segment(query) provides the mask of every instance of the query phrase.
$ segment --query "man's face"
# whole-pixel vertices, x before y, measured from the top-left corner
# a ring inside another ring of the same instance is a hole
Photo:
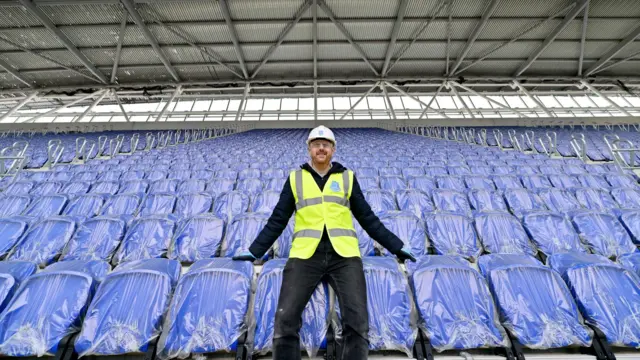
[[[328,164],[331,160],[335,149],[333,145],[330,141],[322,139],[317,139],[309,143],[309,153],[311,157],[313,162],[319,164]]]

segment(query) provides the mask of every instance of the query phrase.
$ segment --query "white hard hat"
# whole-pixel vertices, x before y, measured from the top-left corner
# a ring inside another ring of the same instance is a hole
[[[324,139],[329,141],[336,145],[336,141],[333,132],[328,128],[324,126],[319,126],[315,128],[310,131],[307,141],[307,145],[312,141],[318,139]]]

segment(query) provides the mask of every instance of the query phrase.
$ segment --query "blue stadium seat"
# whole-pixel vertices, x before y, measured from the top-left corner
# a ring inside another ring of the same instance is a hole
[[[167,176],[168,179],[176,180],[178,183],[182,181],[187,180],[191,178],[191,171],[186,169],[182,170],[176,169],[171,169],[173,170],[169,172]]]
[[[491,190],[495,190],[495,186],[493,182],[489,177],[485,176],[466,176],[464,179],[467,189],[478,189]]]
[[[425,217],[425,223],[427,230],[428,237],[435,249],[436,253],[443,255],[459,255],[468,258],[475,258],[481,254],[482,250],[482,246],[478,239],[471,219],[463,215],[443,213],[437,213]]]
[[[522,188],[523,186],[518,177],[513,175],[496,175],[491,177],[497,189],[501,190],[512,189]]]
[[[179,180],[173,179],[168,179],[164,180],[158,180],[150,183],[149,190],[148,189],[149,194],[160,193],[176,193],[177,187],[179,183]]]
[[[358,178],[363,177],[373,177],[377,178],[379,175],[378,169],[377,168],[369,167],[359,167],[355,172]]]
[[[521,176],[520,179],[525,188],[531,190],[547,188],[552,188],[552,185],[547,176],[543,175],[530,175],[526,176]]]
[[[185,180],[180,183],[177,188],[176,191],[181,194],[201,192],[205,191],[206,181],[199,179],[188,179],[190,180]]]
[[[158,216],[151,216],[133,220],[127,230],[124,238],[115,256],[116,263],[122,263],[135,260],[163,257],[167,252],[169,246],[174,234],[175,228],[174,222],[166,218]]]
[[[254,339],[254,352],[263,355],[271,351],[273,342],[274,330],[274,321],[282,282],[283,272],[287,259],[275,259],[267,262],[263,267],[257,281],[257,286],[254,303],[255,332]],[[329,313],[330,307],[328,290],[326,284],[319,284],[313,294],[302,315],[302,326],[300,330],[300,339],[302,347],[306,350],[310,357],[315,356],[318,350],[325,345],[329,322]]]
[[[621,256],[617,258],[617,262],[623,266],[627,269],[633,271],[636,275],[640,276],[640,253],[636,252],[635,253],[627,254]]]
[[[91,182],[67,182],[60,191],[60,193],[64,194],[71,197],[88,193],[91,186]]]
[[[548,175],[549,179],[552,184],[555,188],[568,189],[577,188],[582,186],[575,176],[567,175]]]
[[[99,283],[104,279],[111,268],[109,264],[104,261],[96,260],[73,260],[69,261],[61,261],[53,263],[42,270],[42,272],[56,272],[65,271],[85,273],[93,278],[93,280]]]
[[[232,180],[235,182],[238,178],[238,172],[234,170],[230,169],[221,169],[216,172],[216,178],[220,178]]]
[[[440,176],[444,176],[448,175],[447,169],[443,166],[426,166],[428,167],[424,167],[425,173],[428,176],[433,177]]]
[[[196,179],[203,180],[207,182],[213,179],[215,173],[213,170],[205,169],[198,169],[200,170],[195,170],[192,174],[192,179]]]
[[[0,261],[0,274],[7,274],[12,276],[18,286],[25,280],[30,276],[37,272],[38,268],[37,264],[27,261]]]
[[[628,175],[618,174],[606,174],[605,177],[606,179],[613,188],[634,188],[638,187],[638,182],[632,177]]]
[[[210,213],[213,203],[213,198],[208,193],[186,193],[179,196],[174,209],[174,214],[180,218],[186,218],[197,215],[208,213]]]
[[[172,299],[158,347],[159,357],[164,358],[185,358],[193,355],[217,352],[225,352],[236,351],[237,341],[248,328],[246,315],[249,308],[253,273],[253,268],[251,263],[219,258],[200,260],[192,265],[188,272],[183,275],[179,281]]]
[[[166,174],[164,171],[158,170],[152,170],[147,173],[146,179],[150,182],[153,182],[166,179]]]
[[[388,229],[400,238],[406,246],[410,248],[415,256],[419,256],[427,254],[429,245],[426,235],[423,221],[412,213],[399,211],[388,211],[380,215],[380,219],[387,229]],[[392,256],[386,248],[381,248],[380,250],[383,256]]]
[[[235,180],[233,180],[222,178],[215,178],[206,185],[205,191],[212,194],[215,198],[225,192],[233,191],[235,184]]]
[[[171,244],[169,250],[169,257],[183,262],[194,262],[197,260],[219,256],[220,248],[225,232],[225,221],[212,215],[198,215],[183,221],[179,224],[175,238]]]
[[[131,193],[142,194],[146,193],[149,189],[150,184],[148,180],[133,180],[121,183],[118,194],[129,194]]]
[[[44,196],[37,197],[37,201],[32,201],[29,207],[23,213],[23,215],[39,219],[39,218],[43,218],[60,215],[62,212],[68,201],[67,197],[63,195],[48,195]]]
[[[461,176],[471,175],[472,174],[468,166],[449,166],[448,165],[447,170],[450,175]]]
[[[117,193],[119,189],[120,186],[118,182],[111,182],[105,181],[103,182],[98,182],[93,184],[90,189],[88,193],[95,194],[102,194],[113,195]]]
[[[287,178],[283,177],[284,178],[276,178],[265,180],[264,188],[265,192],[267,190],[271,190],[281,192],[286,182]]]
[[[369,190],[363,191],[364,195],[372,210],[377,214],[387,211],[397,210],[397,206],[393,195],[390,191],[373,189]]]
[[[493,173],[493,168],[489,166],[483,165],[481,166],[472,166],[471,169],[472,174],[486,176],[492,175]]]
[[[498,175],[513,175],[516,173],[516,169],[511,166],[506,165],[502,166],[493,166],[492,173]]]
[[[503,254],[521,254],[536,255],[536,248],[531,243],[519,220],[510,214],[502,213],[483,213],[475,217],[475,224],[478,235],[486,251],[490,253]]]
[[[7,196],[0,197],[0,218],[5,218],[14,216],[22,214],[26,210],[29,205],[31,201],[30,196],[18,195],[9,195]]]
[[[465,194],[461,192],[447,189],[437,189],[432,191],[432,199],[437,210],[442,211],[462,214],[467,216],[471,216],[471,210],[470,205]]]
[[[569,290],[559,274],[538,262],[535,258],[525,255],[509,255],[496,254],[479,257],[479,266],[483,274],[487,279],[500,314],[501,321],[505,328],[524,346],[534,349],[547,349],[571,346],[590,346],[592,339],[592,333],[584,324],[577,305],[573,299]]]
[[[586,189],[577,189],[575,193],[578,201],[584,208],[592,210],[597,211],[607,212],[618,208],[618,207],[615,201],[611,196],[608,191],[597,189],[588,188]]]
[[[516,171],[518,174],[532,176],[530,175],[535,175],[539,174],[539,170],[537,166],[522,165],[518,165]]]
[[[611,190],[611,194],[621,209],[640,209],[640,188],[636,187],[637,188],[618,188]]]
[[[48,181],[46,182],[42,182],[34,186],[32,190],[28,193],[32,196],[39,196],[59,193],[62,187],[61,183],[57,182]]]
[[[76,219],[76,221],[81,222],[88,218],[91,218],[99,214],[105,202],[103,196],[88,194],[79,196],[70,201],[62,214]]]
[[[425,219],[425,216],[435,211],[435,207],[432,202],[428,194],[418,189],[407,189],[396,192],[396,201],[400,210],[403,211],[407,211],[412,213],[421,219]]]
[[[136,170],[132,170],[124,172],[123,172],[120,178],[120,181],[129,181],[140,180],[144,179],[146,175],[144,171]]]
[[[180,264],[176,261],[164,259],[149,259],[136,261],[121,265],[105,278],[92,300],[82,324],[82,329],[75,342],[75,349],[79,356],[96,355],[119,355],[129,353],[146,352],[151,343],[159,337],[165,312],[168,308],[173,288],[176,286],[180,272]]]
[[[402,172],[400,168],[391,166],[383,167],[385,166],[378,168],[378,172],[381,177],[384,176],[401,176]]]
[[[406,168],[402,168],[402,176],[406,178],[408,178],[414,176],[423,176],[425,173],[423,168],[421,167],[404,167]]]
[[[119,194],[121,195],[116,195],[110,198],[103,207],[102,210],[101,215],[107,216],[122,217],[128,218],[136,215],[139,209],[142,202],[142,197],[135,194]]]
[[[576,176],[582,185],[584,187],[588,188],[605,189],[605,190],[610,188],[610,184],[606,181],[604,177],[600,175],[586,174]]]
[[[144,202],[140,211],[140,216],[163,215],[168,215],[174,213],[175,205],[177,200],[177,196],[171,193],[151,193],[145,197]]]
[[[390,191],[391,193],[395,193],[398,191],[404,190],[408,187],[405,181],[401,176],[395,175],[387,175],[385,176],[380,176],[379,180],[380,182],[380,188],[384,190]]]
[[[357,179],[359,185],[362,191],[363,191],[374,189],[380,189],[379,183],[379,179],[376,177],[362,177],[358,176]]]
[[[35,184],[35,182],[31,181],[16,181],[8,186],[4,191],[5,194],[12,195],[28,195],[30,191],[34,188]]]
[[[65,248],[62,255],[62,259],[66,261],[71,260],[99,260],[110,261],[118,246],[122,240],[125,232],[125,222],[119,219],[106,217],[98,217],[90,219],[79,225],[73,236]]]
[[[353,224],[356,231],[356,235],[358,239],[358,243],[361,255],[362,256],[375,256],[375,251],[374,242],[366,232],[355,218],[352,218]],[[294,221],[290,221],[292,226],[294,225]]]
[[[25,233],[8,255],[8,260],[14,260],[31,261],[43,266],[50,264],[60,255],[64,247],[71,238],[75,229],[75,223],[71,219],[62,217],[50,217],[35,224]]]
[[[263,191],[264,183],[258,178],[252,178],[248,179],[238,180],[236,187],[237,190],[242,191],[250,195],[256,195]]]
[[[28,224],[24,221],[22,221],[15,219],[0,219],[0,234],[2,234],[2,237],[0,245],[0,257],[6,256],[11,249],[15,246],[25,232]]]
[[[508,347],[510,344],[506,333],[499,321],[499,317],[488,286],[484,278],[461,257],[453,256],[426,256],[419,259],[418,264],[410,264],[408,268],[417,308],[420,318],[420,326],[425,332],[432,346],[439,351],[454,349],[458,350],[491,347]]]
[[[489,191],[481,189],[472,189],[467,192],[469,202],[472,208],[478,212],[493,212],[497,211],[508,212],[507,206],[504,201],[503,197],[496,191]]]
[[[562,213],[572,212],[577,210],[582,209],[582,205],[578,201],[573,194],[566,190],[555,188],[549,189],[543,189],[538,192],[539,196],[549,210]]]
[[[439,189],[445,189],[458,191],[463,192],[466,190],[466,187],[462,177],[460,176],[452,176],[447,175],[447,176],[436,176],[436,182]]]
[[[231,257],[239,254],[244,251],[247,251],[253,241],[266,224],[270,214],[262,213],[246,213],[235,216],[229,224],[221,250],[221,256],[226,257]]]
[[[536,194],[524,189],[506,189],[504,192],[504,197],[512,213],[517,217],[521,218],[529,212],[544,211],[548,209],[543,202]]]
[[[261,171],[258,169],[248,168],[240,171],[239,170],[238,176],[238,180],[251,179],[260,179],[261,177]]]
[[[574,225],[578,231],[582,240],[592,252],[608,257],[612,257],[637,251],[629,235],[621,223],[612,215],[604,213],[590,212],[576,214],[573,218]]]
[[[636,244],[640,244],[640,210],[623,210],[620,214],[619,220],[626,229],[631,237],[632,241]]]
[[[598,255],[590,254],[565,253],[551,256],[548,260],[549,265],[555,270],[559,272],[568,285],[579,306],[581,312],[587,322],[595,326],[604,333],[608,343],[615,346],[628,346],[636,348],[640,346],[640,323],[638,319],[638,308],[640,308],[640,282],[633,272]]]
[[[261,177],[263,180],[267,180],[279,178],[286,178],[287,174],[283,169],[277,168],[266,168],[268,169],[264,169],[261,173]]]
[[[118,181],[122,175],[122,171],[114,170],[110,170],[112,171],[108,171],[100,173],[97,179],[97,181]]]
[[[214,201],[214,207],[213,211],[216,216],[226,221],[228,225],[235,216],[247,212],[249,208],[250,198],[247,194],[241,191],[232,191],[221,194]]]
[[[409,188],[416,189],[423,191],[429,194],[433,190],[437,188],[436,184],[433,178],[429,176],[415,176],[417,177],[412,177],[408,179],[408,184]]]
[[[265,190],[254,197],[251,202],[251,212],[261,212],[272,213],[280,197],[280,192],[273,190]]]
[[[586,250],[582,245],[579,237],[569,220],[565,217],[559,214],[551,213],[533,213],[525,216],[523,222],[525,228],[531,239],[539,250],[548,256],[556,253],[569,252],[586,252]]]

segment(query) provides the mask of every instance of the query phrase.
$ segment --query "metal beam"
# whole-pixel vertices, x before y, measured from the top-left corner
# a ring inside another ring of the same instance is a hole
[[[313,76],[315,80],[317,77],[317,63],[318,43],[317,34],[318,30],[317,23],[317,11],[318,7],[317,4],[317,0],[313,0],[312,8],[312,22],[313,20],[312,29],[312,38],[313,42],[312,46],[313,66]]]
[[[135,7],[132,0],[121,0],[123,5],[124,5],[131,16],[133,20],[142,32],[144,36],[149,43],[152,47],[158,57],[163,64],[174,80],[179,82],[180,78],[178,74],[171,64],[168,59],[162,51],[154,35],[150,31],[142,18]],[[25,1],[27,0],[20,0]]]
[[[36,92],[31,93],[17,104],[6,112],[0,116],[0,122],[7,118],[20,109],[35,98],[38,94],[37,90]]]
[[[584,53],[586,40],[587,31],[588,23],[588,15],[589,11],[590,1],[588,0],[587,4],[584,9],[584,14],[582,24],[582,29],[580,47],[580,51],[578,67],[578,76],[582,76],[583,68]]]
[[[118,67],[121,56],[122,47],[128,18],[128,14],[127,10],[123,8],[123,18],[120,27],[118,41],[115,54],[113,67],[111,73],[110,82],[112,85],[116,81]]]
[[[462,89],[476,96],[480,97],[493,104],[502,108],[507,109],[513,112],[520,117],[525,118],[529,116],[507,105],[481,94],[470,88],[460,84],[455,81],[450,81],[449,83]]]
[[[452,14],[452,8],[453,0],[449,2],[447,11],[449,19],[448,18],[446,29],[446,51],[445,70],[444,74],[449,76],[450,67],[451,43],[452,21],[451,22]]]
[[[393,120],[397,120],[397,118],[394,107],[393,106],[388,95],[388,93],[385,86],[383,82],[379,82],[379,85],[383,93],[389,110],[393,119]]]
[[[254,70],[250,78],[253,79],[258,73],[271,56],[280,45],[281,45],[285,38],[293,28],[300,20],[307,10],[311,6],[312,2],[308,0],[306,0],[300,9],[296,13],[296,15],[293,21],[289,23],[279,35],[276,41],[267,51],[263,57],[260,63]]]
[[[586,71],[585,76],[591,75],[604,65],[615,56],[623,49],[630,44],[636,40],[640,35],[640,24],[634,30],[602,57]]]
[[[458,56],[455,63],[451,69],[450,73],[454,73],[458,68],[469,52],[478,37],[483,30],[486,26],[490,18],[496,9],[498,4],[499,4],[500,0],[491,0],[491,1],[485,10],[480,21],[476,25],[467,42],[464,48]]]
[[[5,71],[30,88],[33,88],[33,84],[28,80],[21,75],[19,71],[11,67],[11,65],[4,61],[0,59],[0,69],[4,70]]]
[[[603,66],[596,70],[592,75],[603,71],[615,66],[622,64],[639,56],[640,56],[640,51],[638,51],[624,58],[611,63]]]
[[[407,7],[409,0],[401,0],[396,16],[396,19],[393,26],[391,33],[389,42],[387,46],[384,63],[380,73],[384,76],[387,72],[390,60],[394,50],[396,42],[403,19],[406,12]]]
[[[240,120],[240,116],[241,116],[245,109],[246,102],[250,91],[250,85],[247,83],[245,86],[242,98],[235,116],[235,120],[236,122]]]
[[[182,88],[181,86],[177,86],[176,88],[167,102],[164,106],[163,108],[154,121],[157,122],[165,115],[170,105],[174,100],[181,92]]]
[[[376,69],[369,60],[366,54],[362,48],[357,44],[342,23],[337,20],[336,19],[335,15],[332,11],[323,0],[317,0],[320,7],[343,35],[347,40],[356,50],[371,69],[376,76],[380,76],[379,72]]]
[[[117,103],[122,113],[125,118],[126,122],[130,122],[130,118],[126,112],[114,88],[111,91],[113,96]]]
[[[555,40],[559,35],[563,31],[564,31],[569,24],[584,8],[587,4],[589,0],[578,0],[576,6],[566,15],[561,23],[549,34],[545,40],[527,60],[526,62],[521,65],[515,73],[514,76],[519,76],[527,70],[531,65]]]
[[[426,109],[424,110],[430,109],[446,118],[448,118],[448,116],[443,112],[430,106],[432,104],[428,104],[419,99],[419,98],[412,95],[404,91],[400,88],[388,82],[386,82],[386,84],[403,95],[408,97],[426,107]]]
[[[368,96],[379,84],[379,82],[376,82],[373,86],[358,99],[340,118],[339,120],[342,120],[348,115],[356,108],[358,104],[368,97]]]
[[[441,91],[444,87],[446,83],[446,79],[438,88],[435,94],[435,96],[434,94],[424,110],[420,115],[417,120],[421,120],[427,112],[427,111],[431,109],[435,111],[437,109],[430,107],[439,95]],[[448,118],[445,113],[444,118]]]
[[[38,18],[41,23],[58,38],[69,51],[74,54],[83,65],[95,76],[103,83],[107,83],[108,81],[104,74],[101,73],[89,60],[82,52],[80,52],[67,36],[59,29],[57,27],[31,0],[19,0],[22,5],[29,10],[31,14]]]
[[[231,18],[230,12],[226,0],[218,0],[219,2],[222,13],[228,28],[230,37],[234,46],[234,47],[238,61],[239,62],[245,79],[249,77],[246,65],[245,66],[244,55],[238,39],[235,27]]]
[[[79,103],[95,96],[107,90],[98,90],[98,91],[91,93],[69,103],[63,104],[60,106],[44,113],[37,115],[20,123],[32,123],[39,119],[53,114],[61,110]]]
[[[465,111],[472,117],[470,118],[475,118],[474,114],[468,106],[466,102],[462,98],[455,87],[452,83],[448,81],[447,86],[453,93],[458,99],[464,107]]]
[[[582,79],[581,84],[592,92],[606,101],[614,108],[625,115],[626,116],[632,116],[628,111],[621,107],[616,103],[609,98],[594,87],[587,81]]]
[[[71,121],[71,123],[79,122],[86,117],[89,113],[93,112],[94,108],[99,104],[110,91],[108,90],[104,90],[84,112],[77,118]]]
[[[523,86],[522,86],[520,82],[514,79],[513,84],[513,85],[518,88],[520,92],[524,93],[529,99],[538,105],[538,107],[542,109],[548,117],[554,117],[554,115],[537,99]]]

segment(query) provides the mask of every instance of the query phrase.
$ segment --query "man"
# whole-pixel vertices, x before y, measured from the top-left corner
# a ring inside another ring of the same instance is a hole
[[[341,359],[356,360],[368,358],[368,329],[367,296],[363,265],[352,220],[351,212],[367,233],[401,260],[416,261],[410,250],[403,247],[403,242],[383,225],[367,203],[353,172],[331,160],[336,148],[334,133],[323,125],[311,130],[307,142],[310,161],[291,173],[281,193],[278,203],[264,228],[246,252],[234,257],[234,260],[252,261],[263,256],[285,229],[292,214],[296,211],[294,235],[289,257],[283,272],[283,279],[275,320],[273,348],[273,359],[280,360],[301,359],[299,333],[303,311],[317,286],[324,278],[336,292],[341,312],[344,344]]]

